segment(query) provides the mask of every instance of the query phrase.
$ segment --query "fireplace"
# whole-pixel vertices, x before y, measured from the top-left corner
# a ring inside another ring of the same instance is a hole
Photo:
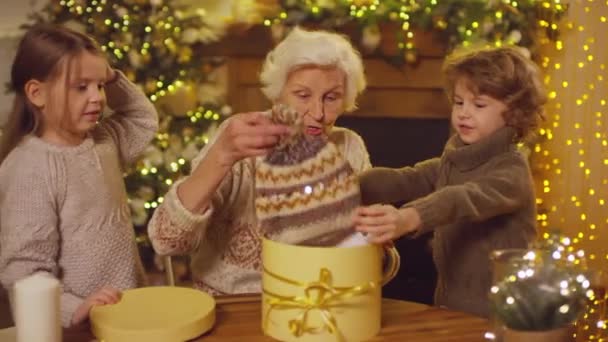
[[[449,122],[448,118],[440,119],[396,118],[341,116],[336,125],[352,129],[361,135],[368,149],[373,166],[400,167],[413,165],[417,162],[440,155],[450,133]],[[436,280],[435,268],[432,261],[429,242],[432,234],[428,234],[417,239],[402,239],[395,242],[396,246],[402,256],[402,264],[398,275],[388,284],[383,288],[383,295],[387,297],[431,304]]]

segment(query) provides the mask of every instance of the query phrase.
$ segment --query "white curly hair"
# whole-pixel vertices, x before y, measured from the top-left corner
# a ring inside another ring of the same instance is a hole
[[[324,31],[310,31],[295,27],[266,57],[260,76],[263,92],[269,100],[275,102],[279,97],[288,77],[289,73],[300,68],[312,66],[327,67],[336,67],[342,70],[346,75],[345,94],[345,111],[351,111],[356,109],[356,97],[366,88],[366,82],[362,60],[360,54],[345,36],[335,33]]]

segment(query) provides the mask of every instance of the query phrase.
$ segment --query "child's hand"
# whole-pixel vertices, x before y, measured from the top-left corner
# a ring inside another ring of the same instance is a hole
[[[107,63],[106,72],[106,83],[110,83],[116,80],[117,76],[118,76],[116,71],[108,64]]]
[[[87,297],[79,306],[74,313],[72,317],[72,325],[77,325],[82,323],[88,319],[90,310],[94,306],[99,305],[114,304],[118,302],[121,297],[121,293],[119,290],[109,287],[105,287],[98,290]]]
[[[367,238],[371,243],[382,244],[394,240],[408,233],[415,231],[421,225],[421,219],[415,208],[406,208],[398,209],[391,205],[373,205],[366,207],[359,207],[356,211],[353,220],[356,230],[360,232],[367,233]]]

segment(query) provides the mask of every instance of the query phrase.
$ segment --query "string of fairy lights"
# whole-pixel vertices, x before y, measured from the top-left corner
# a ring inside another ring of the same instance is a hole
[[[604,44],[597,39],[608,27],[608,0],[580,0],[571,9],[570,18],[576,18],[565,23],[564,39],[553,42],[541,41],[547,51],[541,61],[550,100],[547,106],[548,122],[539,132],[542,139],[534,148],[537,166],[541,172],[537,203],[544,211],[538,213],[539,226],[546,228],[564,227],[572,237],[573,248],[579,247],[588,250],[587,258],[595,265],[606,265],[598,259],[608,260],[608,251],[600,246],[605,245],[600,240],[602,229],[608,227],[608,211],[606,207],[608,188],[608,147],[606,114],[605,110],[608,98],[606,78],[606,66],[608,59]]]
[[[397,52],[406,62],[413,63],[417,61],[416,33],[422,31],[432,31],[442,38],[450,50],[458,46],[466,47],[472,44],[482,42],[492,45],[514,44],[534,49],[537,34],[542,33],[553,40],[558,36],[560,28],[559,21],[566,12],[568,7],[559,0],[546,1],[530,0],[471,1],[457,0],[440,1],[434,0],[358,0],[326,1],[305,0],[299,1],[283,2],[283,10],[273,17],[266,18],[263,22],[264,26],[272,27],[278,25],[306,25],[312,23],[321,27],[336,28],[352,22],[363,27],[388,25],[397,27]]]
[[[412,13],[419,8],[418,1],[402,1],[398,10],[394,9],[390,11],[389,18],[391,21],[400,22],[400,26],[404,34],[401,41],[397,42],[397,46],[400,50],[405,51],[404,56],[406,60],[411,62],[415,61],[415,56],[411,53],[414,49],[414,32],[411,28],[410,20]],[[377,15],[377,11],[381,6],[381,0],[376,0],[364,1],[358,0],[348,0],[346,11],[350,17],[359,20],[363,20],[367,18],[372,18]],[[274,18],[264,20],[262,25],[269,26],[282,23],[288,20],[288,12],[284,10],[280,12],[278,16]],[[322,13],[322,9],[313,1],[305,1],[306,8],[312,16],[316,16]],[[444,28],[448,25],[442,19],[438,25]],[[429,6],[433,6],[437,4],[436,0],[429,1]],[[431,13],[431,7],[426,7],[424,12]]]

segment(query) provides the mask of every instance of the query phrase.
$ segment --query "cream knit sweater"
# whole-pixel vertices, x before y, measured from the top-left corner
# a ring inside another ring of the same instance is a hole
[[[106,92],[109,106],[116,113],[101,121],[82,144],[72,147],[54,146],[34,136],[26,136],[0,166],[0,281],[10,291],[15,281],[37,271],[46,271],[61,280],[63,287],[61,298],[61,319],[64,326],[70,325],[72,315],[83,299],[102,286],[110,286],[123,290],[144,284],[144,274],[135,241],[123,178],[123,166],[137,157],[148,144],[158,128],[158,121],[155,109],[143,93],[122,74],[118,72],[118,80],[107,85]]]
[[[242,293],[259,293],[261,289],[261,241],[255,206],[255,168],[253,157],[237,163],[223,181],[213,197],[210,207],[204,213],[194,213],[187,210],[181,203],[176,190],[183,181],[177,181],[167,194],[162,205],[157,208],[148,227],[149,235],[156,252],[163,255],[191,254],[191,268],[194,286],[215,295]],[[347,159],[356,174],[371,167],[368,154],[362,139],[355,132],[342,128],[335,128],[330,135],[330,139]],[[207,152],[210,142],[193,162],[193,168]]]

